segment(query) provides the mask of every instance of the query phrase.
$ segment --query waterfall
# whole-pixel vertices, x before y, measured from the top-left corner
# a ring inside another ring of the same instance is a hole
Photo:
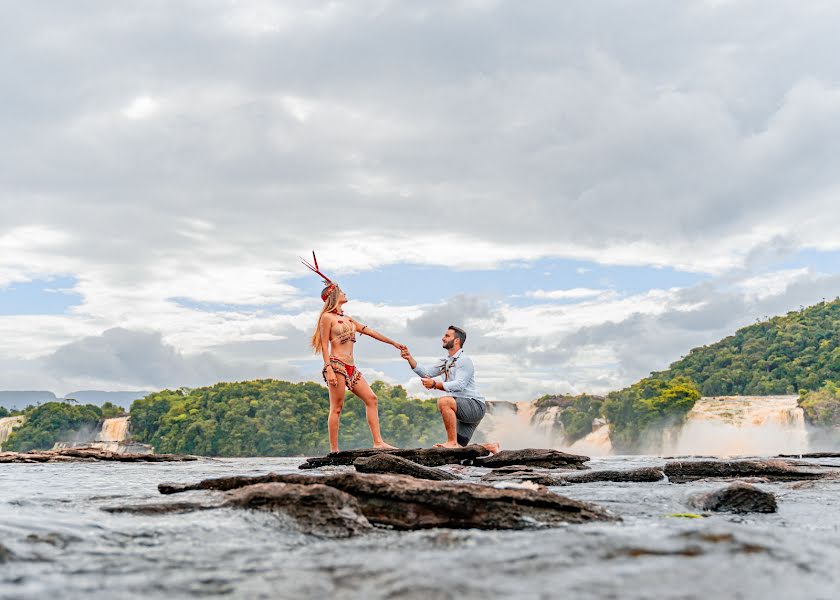
[[[687,415],[685,425],[668,436],[663,451],[669,454],[709,454],[725,456],[746,455],[763,455],[781,453],[795,454],[808,451],[808,441],[803,412],[797,403],[798,396],[726,396],[701,398]]]
[[[0,450],[2,450],[2,446],[8,439],[11,434],[12,430],[20,425],[25,421],[25,417],[21,415],[20,416],[6,417],[0,418]]]
[[[593,428],[591,433],[571,445],[567,450],[572,453],[593,456],[606,456],[612,454],[612,448],[609,427],[605,419],[595,419],[593,422]]]
[[[126,440],[128,436],[129,422],[130,417],[127,416],[123,417],[117,417],[104,420],[100,433],[96,437],[95,441],[102,442],[122,442]]]

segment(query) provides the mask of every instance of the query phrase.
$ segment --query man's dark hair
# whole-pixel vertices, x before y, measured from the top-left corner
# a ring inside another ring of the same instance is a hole
[[[453,331],[460,342],[460,347],[463,348],[467,337],[466,332],[462,329],[453,325],[449,325],[448,329]]]

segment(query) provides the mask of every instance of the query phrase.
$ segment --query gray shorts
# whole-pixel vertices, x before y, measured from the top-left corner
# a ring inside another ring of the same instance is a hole
[[[468,445],[470,440],[486,412],[486,405],[478,400],[471,398],[455,397],[456,404],[457,434],[457,441],[462,446]]]

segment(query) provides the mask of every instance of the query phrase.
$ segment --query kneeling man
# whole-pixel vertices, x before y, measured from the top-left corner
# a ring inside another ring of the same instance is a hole
[[[476,387],[474,375],[475,371],[472,360],[463,354],[463,346],[466,340],[466,334],[463,329],[450,325],[442,339],[444,349],[448,350],[448,356],[429,366],[419,366],[406,348],[402,350],[401,355],[409,364],[413,371],[419,375],[425,388],[444,391],[449,394],[438,398],[437,402],[447,434],[447,442],[434,445],[438,447],[455,448],[467,445],[486,412],[485,400]],[[488,449],[494,452],[498,451],[498,444],[488,444]],[[433,378],[442,376],[442,382]]]

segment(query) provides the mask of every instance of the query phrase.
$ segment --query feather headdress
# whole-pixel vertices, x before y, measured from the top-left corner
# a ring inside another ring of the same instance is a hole
[[[323,279],[324,284],[326,287],[322,292],[321,297],[324,302],[327,298],[338,285],[320,271],[317,259],[314,250],[312,254],[314,265],[301,257],[300,260],[305,266]]]

